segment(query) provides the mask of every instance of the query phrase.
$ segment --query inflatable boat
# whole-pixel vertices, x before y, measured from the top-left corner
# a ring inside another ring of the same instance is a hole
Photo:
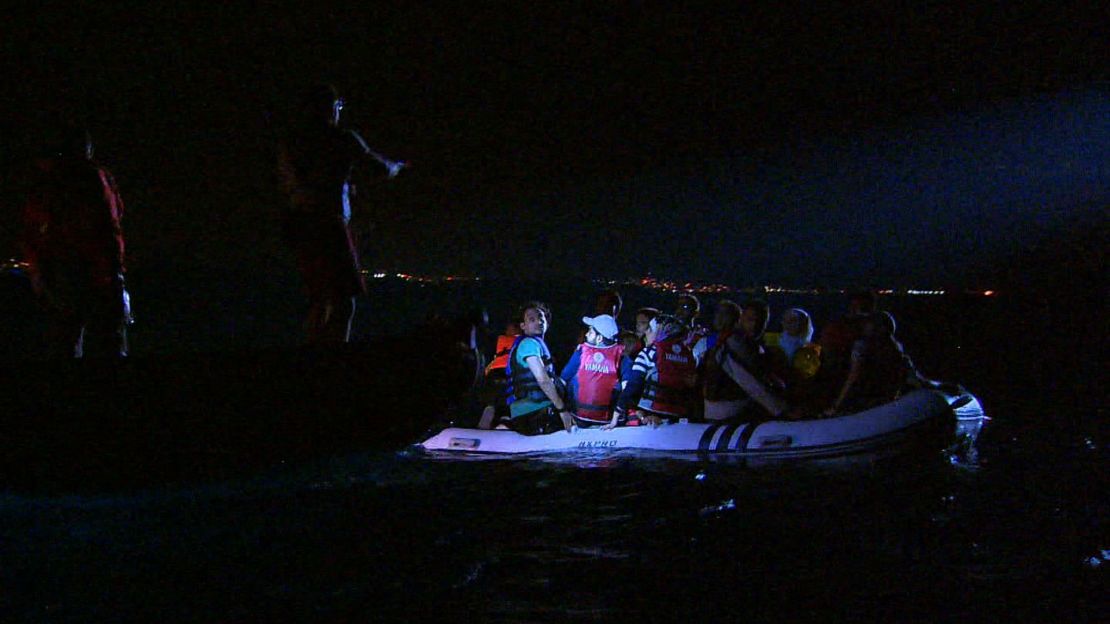
[[[429,451],[502,454],[543,453],[626,449],[748,456],[815,458],[870,452],[907,443],[921,443],[939,451],[966,437],[977,435],[985,417],[977,399],[966,391],[949,396],[938,390],[915,390],[889,403],[857,413],[830,418],[796,421],[767,421],[712,423],[681,422],[659,426],[619,427],[611,430],[587,429],[536,436],[525,436],[509,430],[488,430],[448,428],[425,440],[420,446]]]

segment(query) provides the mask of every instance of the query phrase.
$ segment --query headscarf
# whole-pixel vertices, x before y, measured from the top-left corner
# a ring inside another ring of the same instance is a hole
[[[788,361],[792,361],[796,352],[803,346],[811,341],[814,331],[810,315],[804,310],[797,308],[793,308],[787,311],[787,314],[792,314],[798,317],[803,326],[802,335],[797,336],[787,333],[785,326],[780,337],[779,344],[785,353]]]

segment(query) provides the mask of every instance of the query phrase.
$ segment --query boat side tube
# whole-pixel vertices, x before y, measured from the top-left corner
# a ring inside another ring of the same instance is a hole
[[[734,423],[681,423],[657,427],[620,427],[612,430],[586,429],[570,433],[563,431],[541,436],[524,436],[508,430],[446,429],[420,444],[427,450],[514,454],[563,452],[597,449],[636,449],[787,457],[824,456],[866,451],[901,442],[925,428],[939,427],[950,438],[955,431],[955,417],[944,394],[934,390],[919,390],[907,394],[897,400],[859,413],[819,420]]]

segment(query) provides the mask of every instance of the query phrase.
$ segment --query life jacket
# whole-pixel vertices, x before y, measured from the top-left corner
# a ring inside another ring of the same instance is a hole
[[[529,400],[537,402],[547,401],[548,399],[528,366],[514,366],[516,353],[522,343],[527,339],[537,340],[541,346],[541,360],[549,375],[552,379],[556,378],[553,361],[550,351],[543,339],[537,336],[516,336],[509,357],[509,361],[506,367],[506,372],[509,382],[507,402],[511,403],[517,400]]]
[[[580,347],[580,362],[576,376],[578,386],[576,414],[582,419],[597,422],[609,422],[610,408],[614,399],[614,392],[619,382],[620,363],[624,350],[622,344],[618,343],[603,348],[583,343]]]
[[[725,349],[732,332],[724,332],[717,337],[714,346],[707,352],[703,373],[703,398],[712,401],[734,401],[746,398],[746,394],[732,379],[725,371],[718,360],[718,355]]]
[[[519,335],[500,335],[498,337],[495,349],[494,358],[487,366],[484,373],[488,376],[491,372],[500,371],[507,368],[509,363],[509,357]]]
[[[799,380],[808,380],[813,378],[817,373],[821,363],[821,349],[820,345],[813,343],[807,343],[796,351],[791,364],[794,379]]]
[[[671,416],[685,416],[688,412],[697,378],[697,363],[689,346],[685,344],[688,334],[680,334],[655,343],[654,368],[648,372],[641,398],[638,404],[640,408],[656,413]]]

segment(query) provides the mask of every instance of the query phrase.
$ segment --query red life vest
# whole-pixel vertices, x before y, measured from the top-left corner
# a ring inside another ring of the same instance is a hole
[[[617,343],[603,348],[583,343],[580,347],[580,361],[576,377],[578,384],[576,414],[582,419],[606,424],[610,419],[610,407],[614,398],[614,391],[619,381],[620,360],[623,354],[623,344]]]
[[[687,415],[697,380],[697,363],[690,348],[684,344],[686,335],[680,335],[655,343],[654,369],[648,372],[639,406],[642,409],[659,414],[682,417]]]

